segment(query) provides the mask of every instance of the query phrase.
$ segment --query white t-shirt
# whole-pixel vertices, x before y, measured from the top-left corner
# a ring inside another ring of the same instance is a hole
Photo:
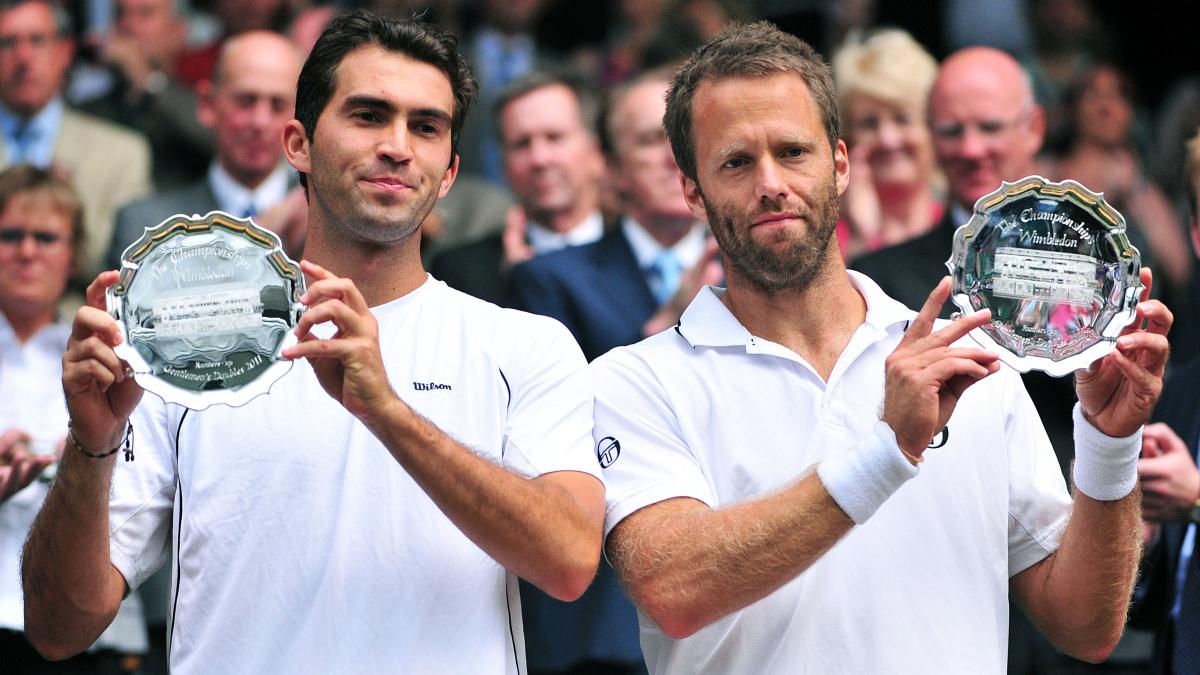
[[[146,395],[135,416],[135,462],[117,465],[111,515],[112,561],[135,588],[171,553],[174,566],[170,658],[173,673],[512,673],[525,672],[517,581],[448,520],[374,436],[322,390],[308,364],[299,361],[270,391],[239,408],[216,405],[197,413]],[[492,306],[430,279],[414,292],[372,310],[379,323],[381,347],[391,386],[411,407],[463,444],[500,465],[528,477],[563,470],[599,474],[591,448],[592,387],[584,358],[565,328],[553,320]]]
[[[642,645],[651,673],[668,673],[1004,673],[1007,644],[1009,578],[1055,551],[1071,505],[1054,453],[1017,373],[1006,368],[966,391],[943,433],[934,439],[918,475],[900,488],[866,523],[855,528],[805,572],[764,599],[681,640],[671,640],[642,613]],[[596,441],[607,487],[606,533],[636,510],[672,497],[693,497],[716,509],[762,497],[793,483],[810,467],[835,454],[852,451],[877,421],[883,398],[884,358],[894,350],[914,313],[889,298],[868,278],[851,272],[852,281],[867,301],[867,314],[825,382],[795,352],[750,334],[719,300],[719,289],[704,289],[683,315],[679,326],[630,347],[616,349],[592,364],[596,388]]]

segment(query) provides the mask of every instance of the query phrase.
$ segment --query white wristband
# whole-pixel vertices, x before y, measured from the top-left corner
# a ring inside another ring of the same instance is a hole
[[[884,502],[906,482],[918,474],[918,468],[905,458],[899,447],[893,430],[882,420],[876,423],[872,430],[857,447],[821,462],[817,468],[819,478],[836,503],[857,525],[866,522]]]
[[[1114,501],[1129,496],[1137,482],[1137,462],[1140,454],[1143,428],[1128,436],[1121,438],[1108,437],[1085,419],[1080,403],[1076,403],[1073,411],[1075,458],[1073,473],[1075,487],[1087,496],[1100,501]]]

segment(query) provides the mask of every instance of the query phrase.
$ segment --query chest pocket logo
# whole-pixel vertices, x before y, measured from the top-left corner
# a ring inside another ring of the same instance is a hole
[[[616,461],[620,454],[620,444],[618,440],[610,436],[601,439],[597,445],[596,453],[599,463],[602,468],[608,468]]]

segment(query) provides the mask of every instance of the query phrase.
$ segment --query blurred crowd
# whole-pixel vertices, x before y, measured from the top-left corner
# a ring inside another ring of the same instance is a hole
[[[393,17],[422,16],[457,33],[481,88],[459,141],[461,175],[422,227],[422,257],[435,277],[477,297],[557,318],[572,331],[589,360],[673,325],[699,288],[723,279],[716,246],[685,200],[661,120],[672,67],[732,21],[766,18],[811,42],[833,67],[852,171],[836,230],[844,258],[909,307],[917,307],[944,272],[953,229],[967,220],[976,200],[1006,181],[1036,173],[1053,180],[1072,179],[1105,196],[1125,217],[1131,238],[1155,273],[1154,293],[1174,309],[1173,365],[1200,354],[1200,240],[1194,222],[1196,170],[1186,144],[1200,126],[1197,48],[1164,16],[1154,39],[1146,38],[1144,8],[1097,0],[930,0],[912,3],[752,0],[618,0],[594,3],[539,0],[369,0],[343,5],[286,0],[0,0],[0,478],[0,665],[22,629],[17,555],[50,481],[46,468],[64,444],[66,419],[58,379],[67,321],[83,287],[101,270],[119,268],[122,253],[143,231],[173,215],[223,210],[273,229],[296,258],[303,250],[306,201],[280,146],[282,128],[294,116],[295,78],[321,30],[339,11],[362,6]],[[605,562],[598,580],[582,600],[569,606],[523,588],[531,673],[643,673],[636,615]],[[131,595],[120,619],[74,672],[161,672],[167,622],[167,576]],[[1071,383],[1031,376],[1026,380],[1056,447],[1070,448]],[[1014,624],[1009,672],[1094,672],[1051,650],[1026,626]],[[1152,658],[1148,634],[1133,631],[1104,672],[1142,672]],[[1167,63],[1145,57],[1144,50],[1161,52]],[[980,45],[1008,52],[1010,64]]]

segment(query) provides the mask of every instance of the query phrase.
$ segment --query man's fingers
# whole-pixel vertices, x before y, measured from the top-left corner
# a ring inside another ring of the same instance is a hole
[[[312,283],[308,286],[305,293],[300,297],[300,301],[311,308],[328,300],[333,299],[340,300],[356,312],[363,313],[368,312],[369,308],[361,293],[350,279],[336,277],[322,268],[308,262],[316,272],[318,270],[328,276]]]
[[[339,300],[331,300],[322,303],[306,311],[298,321],[294,332],[298,338],[304,338],[309,336],[313,327],[322,323],[331,322],[337,327],[340,336],[346,334],[355,334],[358,321],[362,318]]]
[[[1152,392],[1156,398],[1161,387],[1161,380],[1149,370],[1126,356],[1119,351],[1113,351],[1107,356],[1117,367],[1136,390],[1142,392]]]
[[[955,342],[973,330],[989,323],[991,319],[991,313],[989,309],[981,309],[972,314],[960,317],[931,335],[930,339],[936,344],[949,345]]]
[[[908,328],[901,341],[901,345],[914,341],[929,334],[935,321],[950,293],[950,276],[942,278],[936,287],[932,290],[923,306]]]
[[[98,335],[107,343],[114,346],[121,343],[122,339],[120,328],[115,320],[105,311],[96,307],[84,306],[79,309],[72,323],[72,331],[70,337],[71,341],[80,341],[92,335]]]
[[[996,370],[989,365],[994,362],[981,363],[973,359],[958,356],[942,359],[923,370],[923,376],[933,381],[945,384],[955,377],[966,376],[977,381],[986,377]]]
[[[98,337],[92,336],[74,345],[64,356],[64,364],[71,363],[82,363],[90,361],[97,362],[119,379],[124,379],[125,366],[113,350]]]
[[[1138,318],[1144,322],[1146,331],[1166,336],[1173,322],[1173,314],[1167,306],[1158,300],[1147,300],[1142,302],[1137,306]]]
[[[119,271],[106,271],[99,274],[89,285],[86,290],[86,302],[88,306],[102,310],[106,310],[106,301],[105,297],[107,288],[113,285],[119,278]]]
[[[293,360],[304,358],[310,359],[319,358],[328,358],[339,359],[352,348],[343,340],[314,339],[304,340],[283,350],[282,355],[286,358]]]
[[[1152,270],[1148,267],[1141,267],[1139,271],[1139,278],[1143,285],[1143,288],[1140,294],[1140,300],[1144,302],[1149,299],[1153,283],[1153,277]]]

